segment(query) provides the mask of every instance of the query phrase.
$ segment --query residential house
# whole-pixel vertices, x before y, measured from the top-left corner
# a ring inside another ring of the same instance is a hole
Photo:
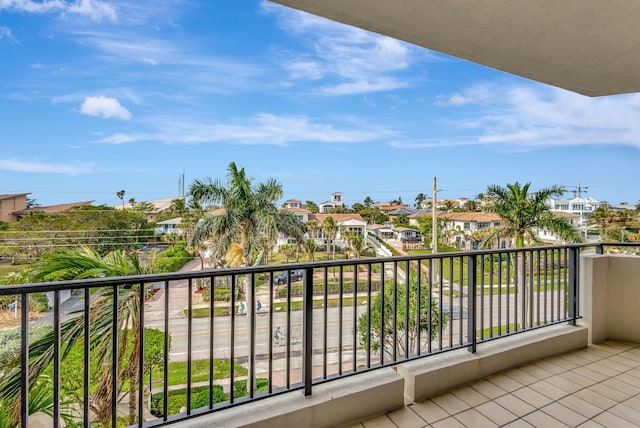
[[[477,212],[455,212],[451,213],[445,213],[438,217],[443,220],[444,227],[444,231],[443,235],[449,244],[453,244],[458,246],[462,249],[475,249],[480,240],[477,232],[493,227],[497,227],[501,224],[499,215],[493,213]],[[506,242],[502,242],[500,246],[506,246]]]
[[[329,209],[340,208],[344,207],[342,196],[342,193],[336,192],[331,195],[331,200],[323,202],[318,205],[320,213],[326,213]]]
[[[582,216],[578,213],[574,213],[559,211],[553,212],[553,213],[553,214],[568,221],[569,223],[577,229],[583,231],[582,236],[586,238],[586,225],[583,230],[581,223]],[[536,229],[534,232],[537,238],[545,242],[553,245],[567,243],[563,240],[556,234],[550,232],[546,230]]]
[[[170,208],[175,200],[184,199],[184,196],[179,197],[165,198],[161,199],[151,200],[143,202],[132,202],[123,204],[119,204],[113,205],[114,208],[119,209],[134,209],[138,206],[145,206],[144,213],[148,221],[153,221]]]
[[[180,227],[182,217],[177,217],[163,221],[157,223],[158,227],[154,229],[154,235],[181,235],[184,233]]]
[[[40,213],[51,214],[66,211],[74,208],[91,205],[95,201],[86,201],[69,203],[46,206],[41,206],[19,210],[13,213],[17,218],[19,220],[30,214],[35,213]]]
[[[420,233],[416,230],[411,228],[403,227],[393,227],[393,231],[394,237],[397,241],[404,243],[412,243],[421,242]]]
[[[286,201],[285,202],[285,208],[291,209],[298,208],[302,208],[302,201],[295,199],[290,199]]]
[[[420,227],[420,218],[427,216],[432,216],[433,213],[431,209],[421,209],[408,216],[409,226]],[[443,211],[436,211],[436,218],[446,213]]]
[[[366,226],[369,233],[381,239],[394,239],[395,236],[392,225],[387,223],[381,225],[375,224]]]
[[[553,199],[551,198],[545,201],[551,212],[562,212],[578,214],[580,215],[578,226],[582,231],[582,229],[586,230],[587,220],[588,216],[597,208],[600,206],[601,202],[589,197],[584,198],[582,197],[576,197],[569,199],[565,198],[561,199]]]
[[[0,195],[0,221],[11,223],[18,221],[18,217],[14,212],[23,210],[27,208],[27,196],[31,193],[21,193],[17,194],[6,194]]]

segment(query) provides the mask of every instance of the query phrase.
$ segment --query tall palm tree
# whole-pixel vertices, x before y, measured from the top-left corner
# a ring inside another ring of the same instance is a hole
[[[529,193],[530,183],[522,185],[516,182],[505,187],[492,185],[487,188],[487,195],[491,202],[486,206],[487,211],[498,214],[501,218],[501,226],[493,228],[485,237],[481,244],[485,248],[493,241],[502,237],[511,237],[514,241],[516,247],[521,248],[528,242],[540,242],[535,234],[535,230],[546,230],[556,234],[566,241],[580,241],[580,235],[576,228],[565,219],[555,215],[550,211],[546,203],[549,198],[562,195],[565,191],[561,186],[554,186],[541,189],[534,193]],[[517,281],[523,288],[523,292],[519,293],[521,299],[520,306],[528,313],[529,300],[525,278],[525,262],[524,256],[519,258],[516,269]]]
[[[356,259],[360,258],[364,252],[371,248],[369,244],[365,235],[361,234],[356,234],[356,236],[351,239],[349,249],[350,251]]]
[[[331,258],[335,260],[335,241],[336,235],[338,231],[339,225],[335,222],[334,218],[329,216],[325,218],[322,222],[322,227],[327,238],[327,253],[328,253],[331,245],[333,257]]]
[[[426,195],[423,193],[418,193],[415,199],[415,207],[418,208],[422,208],[422,206],[423,202],[427,199]]]
[[[122,204],[122,208],[124,209],[124,200],[125,190],[121,190],[117,192],[116,193],[117,197],[121,200]]]
[[[492,185],[487,188],[487,195],[492,201],[487,207],[487,211],[498,214],[501,218],[501,226],[494,228],[483,242],[487,243],[499,236],[514,238],[516,248],[525,247],[526,242],[540,242],[535,234],[535,230],[545,230],[555,233],[562,239],[566,241],[580,241],[580,236],[576,228],[565,219],[554,215],[546,204],[546,200],[555,196],[560,196],[565,192],[561,186],[555,186],[541,189],[534,193],[529,194],[530,182],[521,186],[517,181],[504,187]]]
[[[225,208],[221,215],[207,217],[196,225],[193,234],[193,241],[199,242],[211,240],[213,253],[223,256],[234,241],[243,247],[246,264],[252,264],[261,244],[261,236],[273,237],[279,232],[293,237],[304,234],[304,224],[294,215],[286,211],[279,211],[274,202],[282,197],[282,185],[272,178],[254,187],[246,174],[244,168],[239,169],[233,161],[228,166],[227,182],[225,183],[218,179],[195,180],[188,191],[193,198],[201,203],[217,204]]]
[[[97,378],[88,404],[98,420],[103,426],[109,425],[111,417],[111,401],[113,396],[119,397],[125,386],[125,382],[129,379],[129,424],[135,423],[137,400],[136,388],[141,387],[137,381],[139,374],[139,356],[141,351],[140,322],[140,283],[129,287],[117,287],[117,329],[119,333],[117,355],[113,355],[112,344],[114,308],[113,302],[114,290],[110,287],[100,288],[90,295],[91,303],[89,314],[91,329],[90,345],[92,352],[91,357],[101,369],[96,374]],[[36,263],[28,275],[30,281],[66,280],[145,274],[151,273],[151,267],[142,263],[136,254],[128,255],[123,251],[114,251],[102,257],[92,249],[86,247],[78,250],[45,256]],[[36,386],[40,377],[52,361],[55,337],[52,331],[29,345],[29,385],[30,389]],[[75,344],[84,338],[84,312],[62,321],[60,329],[62,349],[60,359],[65,360]],[[17,364],[0,380],[0,395],[4,398],[11,397],[15,411],[19,410],[20,368]],[[112,391],[112,379],[115,374],[118,380],[118,391]],[[117,359],[118,374],[111,372],[113,358]],[[73,397],[81,401],[83,397]]]

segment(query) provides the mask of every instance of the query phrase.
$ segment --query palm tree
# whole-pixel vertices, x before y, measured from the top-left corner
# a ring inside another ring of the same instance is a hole
[[[310,220],[306,222],[306,228],[308,233],[308,237],[311,239],[315,239],[315,232],[319,227],[319,223],[315,220]]]
[[[418,208],[422,208],[423,201],[424,202],[427,198],[427,196],[422,193],[418,193],[415,199],[415,207]]]
[[[350,251],[356,259],[360,258],[364,252],[368,250],[370,246],[365,235],[361,234],[357,234],[354,238],[350,240],[350,244],[349,249]]]
[[[551,212],[546,204],[546,200],[555,196],[561,196],[564,192],[563,187],[555,186],[541,189],[535,193],[529,194],[530,183],[521,185],[517,182],[513,184],[507,184],[506,188],[495,185],[489,186],[486,194],[493,200],[487,207],[487,211],[498,214],[501,218],[501,226],[494,228],[483,242],[491,242],[496,236],[511,237],[515,240],[515,246],[519,248],[524,247],[526,242],[540,242],[534,234],[535,230],[546,230],[558,234],[564,241],[580,241],[580,234],[566,219],[556,216]]]
[[[125,287],[117,287],[117,307],[114,313],[114,292],[112,287],[102,287],[90,295],[91,305],[88,315],[91,328],[90,344],[92,352],[91,357],[101,369],[96,374],[97,380],[89,403],[84,403],[95,413],[97,420],[105,426],[110,425],[112,396],[119,397],[129,379],[129,424],[135,423],[137,400],[136,388],[141,387],[137,381],[139,374],[139,357],[141,349],[140,325],[140,283]],[[102,257],[92,249],[86,247],[65,253],[51,254],[40,259],[29,272],[29,280],[34,282],[53,279],[66,280],[145,274],[151,273],[151,267],[142,263],[136,254],[128,255],[123,251],[114,251]],[[29,389],[36,387],[40,377],[52,361],[55,337],[52,331],[30,344]],[[84,312],[67,319],[61,323],[60,331],[62,348],[61,359],[65,359],[75,344],[84,339]],[[20,369],[19,364],[8,371],[0,383],[0,395],[6,399],[11,396],[14,411],[19,411]],[[112,343],[114,314],[117,316],[117,328],[119,332],[117,355],[113,356]],[[117,375],[119,391],[112,391],[112,377]],[[111,373],[112,361],[117,358],[118,373]],[[75,396],[75,401],[82,402],[82,397]],[[76,391],[69,391],[73,396]],[[13,416],[17,419],[17,412]]]
[[[308,239],[304,241],[303,248],[304,253],[307,255],[308,261],[314,261],[315,257],[315,253],[317,250],[317,246],[314,239]]]
[[[566,241],[580,241],[579,232],[565,219],[555,215],[550,211],[546,203],[549,198],[562,195],[565,191],[561,186],[555,186],[541,189],[534,193],[529,194],[530,182],[521,186],[517,181],[504,187],[492,185],[487,188],[487,195],[491,201],[486,208],[489,212],[497,213],[501,218],[501,226],[492,228],[480,245],[486,248],[491,242],[500,237],[510,237],[514,240],[516,248],[523,248],[527,242],[540,242],[535,235],[535,230],[545,230],[555,233]],[[528,302],[525,277],[525,262],[523,257],[519,257],[516,270],[517,282],[523,286],[523,292],[519,293],[522,300],[520,303],[522,308],[528,313]]]
[[[284,244],[279,247],[278,251],[286,256],[286,263],[288,263],[291,256],[295,254],[296,250],[295,246],[291,244]]]
[[[247,177],[244,168],[238,169],[235,163],[231,162],[228,167],[227,184],[218,179],[195,180],[190,189],[190,195],[201,203],[219,204],[225,211],[220,215],[207,217],[196,225],[192,236],[195,242],[211,241],[213,253],[220,256],[224,255],[231,244],[235,242],[242,246],[247,264],[252,264],[261,244],[261,236],[273,237],[279,232],[294,237],[304,234],[304,224],[294,215],[286,211],[279,211],[274,202],[282,197],[282,185],[272,178],[253,187],[251,179]]]
[[[124,200],[125,190],[121,190],[117,192],[116,193],[117,197],[121,200],[122,204],[122,208],[124,209]]]
[[[326,240],[327,244],[327,253],[329,253],[329,245],[333,246],[332,247],[332,255],[333,253],[332,259],[335,260],[335,238],[339,227],[338,226],[333,217],[328,216],[324,219],[322,223],[322,227],[327,238]]]

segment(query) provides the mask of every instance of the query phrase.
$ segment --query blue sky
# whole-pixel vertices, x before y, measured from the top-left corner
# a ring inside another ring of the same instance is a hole
[[[348,205],[370,196],[377,201],[399,198],[412,204],[417,193],[431,194],[432,178],[437,175],[441,198],[473,197],[491,185],[531,181],[533,189],[552,185],[589,186],[587,196],[612,203],[640,201],[638,170],[640,155],[640,94],[589,98],[259,0],[167,1],[160,2],[76,0],[0,0],[0,193],[28,192],[43,205],[89,200],[112,205],[120,203],[115,193],[122,189],[138,201],[177,196],[179,178],[184,170],[186,187],[196,178],[225,178],[227,164],[233,160],[258,182],[273,177],[284,185],[284,199],[326,201],[332,192],[341,191]]]

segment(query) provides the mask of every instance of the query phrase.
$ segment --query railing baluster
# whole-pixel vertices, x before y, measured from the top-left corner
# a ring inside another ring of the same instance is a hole
[[[230,301],[231,305],[230,322],[230,360],[229,389],[229,400],[231,404],[234,403],[235,397],[235,390],[234,386],[235,380],[235,333],[236,329],[235,325],[236,317],[235,305],[236,285],[236,274],[231,274],[231,285],[230,294],[231,292]],[[247,316],[248,317],[252,316],[255,311],[255,307],[254,302],[248,300],[246,306]]]
[[[213,381],[215,377],[215,366],[214,362],[215,344],[214,338],[215,326],[215,308],[214,304],[215,300],[214,291],[214,285],[216,277],[212,276],[208,278],[209,280],[209,290],[210,294],[209,307],[209,409],[213,408],[214,402],[214,385]],[[271,379],[269,379],[269,387],[271,387]],[[271,374],[271,367],[269,371],[269,377]]]
[[[371,308],[372,282],[372,265],[367,263],[367,281],[368,285],[367,292],[367,342],[366,363],[366,367],[369,368],[371,367]]]
[[[416,329],[416,349],[415,351],[416,355],[420,356],[422,347],[421,345],[422,341],[421,330],[422,332],[422,321],[421,317],[422,307],[422,295],[421,291],[423,283],[422,276],[422,261],[418,259],[417,264],[416,272],[417,278],[416,301],[416,317],[415,321]],[[370,346],[367,348],[370,349]]]
[[[470,345],[468,349],[470,352],[475,353],[477,348],[477,336],[476,332],[477,328],[476,298],[477,288],[477,273],[476,269],[477,261],[477,256],[472,254],[472,255],[467,256],[468,270],[468,300],[467,307],[468,305],[467,314],[467,334]],[[461,308],[460,324],[462,325],[462,306]]]
[[[29,407],[29,402],[28,397],[30,385],[29,378],[29,340],[28,336],[29,332],[28,325],[29,321],[28,314],[29,311],[28,294],[26,291],[21,293],[21,307],[21,360],[20,364],[21,368],[21,390],[20,403],[21,425],[23,427],[28,427]],[[15,311],[19,310],[16,306]]]
[[[338,322],[338,374],[341,375],[343,374],[343,290],[343,267],[344,266],[340,265],[339,270],[339,299]]]
[[[84,294],[83,317],[84,315],[83,324],[83,348],[84,367],[83,378],[83,426],[89,426],[90,422],[90,366],[91,357],[90,359],[90,305],[91,301],[90,288],[86,285],[83,290]]]
[[[303,327],[304,331],[303,336],[303,351],[304,359],[303,363],[304,395],[309,396],[312,392],[313,370],[313,268],[307,268],[304,277],[303,301],[304,309],[303,317],[304,323]],[[288,329],[288,340],[290,335]]]
[[[405,266],[405,293],[404,310],[405,314],[404,325],[405,334],[404,341],[404,347],[405,353],[404,358],[407,359],[410,357],[409,340],[409,330],[410,322],[409,324],[410,310],[410,283],[409,285],[410,268],[409,261],[406,261]]]
[[[255,316],[247,317],[250,322],[249,327],[249,358],[248,362],[250,375],[247,381],[247,386],[250,398],[254,398],[255,380],[255,365],[257,321]],[[255,299],[254,273],[250,273],[245,276],[245,280],[248,280],[246,285],[247,289],[247,293],[244,295],[251,295]],[[272,306],[270,305],[270,309],[268,313],[269,318],[273,316]],[[287,330],[287,339],[289,340],[291,331]]]
[[[324,277],[323,310],[323,321],[324,319],[323,327],[323,379],[327,379],[328,373],[327,374],[328,366],[328,327],[329,323],[328,316],[328,271],[326,267],[323,271],[324,273]]]
[[[384,365],[384,357],[385,353],[384,342],[384,335],[381,333],[384,332],[385,320],[385,282],[385,263],[381,261],[381,290],[380,309],[380,326],[379,326],[381,334],[379,336],[380,362],[380,366]]]
[[[169,312],[170,290],[170,283],[167,279],[164,284],[164,336],[163,351],[164,355],[163,364],[163,421],[168,421],[168,394],[169,390],[168,387],[169,341],[170,336],[169,331]],[[211,295],[213,299],[214,294],[212,289]]]
[[[53,420],[54,428],[58,428],[60,423],[60,346],[61,342],[60,329],[60,310],[61,306],[60,297],[60,291],[55,289],[54,294],[53,313],[54,311],[54,333],[54,339],[53,368],[53,403],[54,407],[53,412]]]
[[[119,291],[118,285],[113,285],[113,307],[112,336],[112,364],[111,369],[112,379],[111,386],[112,390],[111,411],[111,424],[113,428],[117,428],[117,409],[119,368],[118,361],[119,323],[118,317],[119,299],[118,293]]]
[[[146,283],[142,282],[139,285],[139,293],[138,297],[139,301],[139,340],[138,379],[138,400],[137,404],[138,412],[138,426],[142,428],[144,420],[144,375],[144,354],[145,348],[144,337],[144,327],[145,323],[144,319],[145,315],[144,311],[146,294]],[[129,382],[134,382],[133,377]]]
[[[192,278],[188,278],[188,298],[187,303],[188,307],[187,330],[187,394],[186,401],[187,415],[191,414],[192,407],[191,403],[192,387],[192,362],[193,330],[193,289]]]
[[[354,263],[353,268],[353,313],[352,326],[353,330],[352,339],[352,369],[354,373],[357,368],[357,304],[358,270],[358,265]]]

